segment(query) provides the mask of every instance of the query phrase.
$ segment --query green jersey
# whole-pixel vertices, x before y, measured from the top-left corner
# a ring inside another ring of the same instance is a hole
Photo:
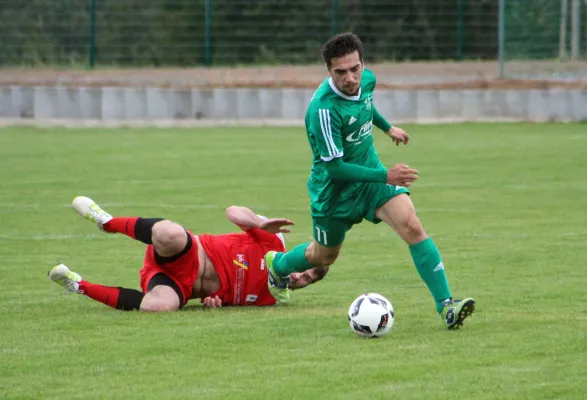
[[[309,104],[305,119],[306,132],[313,154],[313,163],[308,182],[312,216],[344,218],[352,215],[354,204],[352,200],[358,196],[366,183],[360,182],[351,182],[331,179],[324,164],[337,158],[342,158],[343,162],[370,168],[383,168],[373,144],[372,134],[374,110],[373,103],[373,92],[376,82],[375,74],[365,68],[362,75],[361,88],[356,96],[348,96],[340,92],[331,79],[326,79],[315,92]]]

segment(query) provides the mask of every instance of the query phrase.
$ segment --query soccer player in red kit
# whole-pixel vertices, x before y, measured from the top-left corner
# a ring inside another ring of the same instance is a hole
[[[147,244],[143,267],[140,272],[141,291],[127,288],[106,286],[89,282],[63,264],[56,265],[48,274],[50,279],[70,291],[79,293],[119,310],[164,311],[174,311],[180,309],[191,299],[200,299],[206,307],[219,307],[224,305],[245,306],[268,306],[278,304],[267,288],[268,276],[264,256],[268,251],[286,251],[283,233],[287,233],[293,222],[286,219],[268,219],[258,215],[246,207],[232,206],[226,210],[227,218],[241,228],[244,232],[219,235],[196,235],[178,224],[161,218],[114,217],[106,212],[92,200],[78,195],[71,204],[78,214],[95,223],[99,229],[109,233],[121,233]],[[291,274],[290,290],[300,289],[320,280],[327,274],[329,268],[319,267],[300,273]]]

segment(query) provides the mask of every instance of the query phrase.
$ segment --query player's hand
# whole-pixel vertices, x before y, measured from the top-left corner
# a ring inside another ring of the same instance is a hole
[[[386,134],[391,138],[395,144],[396,142],[396,146],[399,146],[400,143],[404,143],[406,146],[409,142],[409,135],[402,129],[398,127],[392,127]]]
[[[222,307],[222,303],[221,299],[217,296],[212,297],[208,296],[209,297],[204,298],[203,303],[205,307],[214,308],[218,308]]]
[[[397,186],[409,187],[418,177],[419,172],[416,170],[411,168],[407,165],[403,164],[397,164],[387,170],[387,183]]]
[[[289,233],[290,229],[285,226],[295,225],[294,222],[287,219],[281,218],[274,218],[272,219],[265,219],[259,223],[259,228],[271,233]]]

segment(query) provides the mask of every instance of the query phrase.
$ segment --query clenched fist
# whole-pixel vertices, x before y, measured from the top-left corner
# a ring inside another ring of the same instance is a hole
[[[387,183],[397,186],[409,187],[418,177],[418,171],[409,167],[408,165],[404,164],[397,164],[387,170]]]

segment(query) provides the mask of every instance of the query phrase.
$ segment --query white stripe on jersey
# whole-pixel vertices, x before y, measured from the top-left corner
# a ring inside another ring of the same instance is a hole
[[[339,153],[339,152],[334,143],[332,135],[331,121],[330,116],[330,111],[325,109],[327,118],[328,136],[333,151],[331,155],[331,156],[335,157],[334,156]]]
[[[321,129],[328,151],[329,155],[332,157],[335,152],[335,147],[329,134],[330,132],[330,121],[329,110],[323,109],[319,109],[319,117],[320,121]]]
[[[326,109],[319,109],[319,113],[321,129],[328,149],[329,157],[321,157],[322,160],[328,162],[335,158],[342,157],[344,152],[341,150],[339,151],[334,143],[332,136],[332,132],[330,115],[330,111]]]

